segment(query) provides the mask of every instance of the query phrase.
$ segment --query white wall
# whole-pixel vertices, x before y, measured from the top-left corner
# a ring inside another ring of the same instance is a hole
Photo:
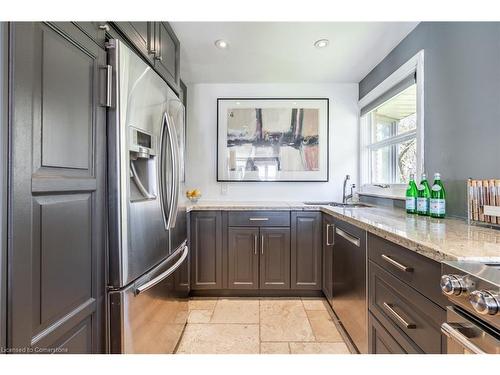
[[[350,174],[353,182],[357,183],[358,171],[358,84],[193,84],[188,87],[186,185],[188,189],[197,188],[201,190],[203,195],[202,200],[237,200],[270,201],[289,200],[293,201],[314,200],[340,200],[342,196],[342,181],[346,174]],[[329,182],[249,182],[221,183],[216,181],[217,119],[217,100],[222,97],[328,97],[330,109],[329,130],[330,141]],[[225,184],[226,193],[222,192]]]

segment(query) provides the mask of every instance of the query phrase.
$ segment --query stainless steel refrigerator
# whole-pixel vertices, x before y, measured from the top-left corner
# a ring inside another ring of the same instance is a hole
[[[181,272],[188,272],[189,250],[187,244],[186,211],[182,194],[184,169],[184,107],[176,95],[152,68],[123,43],[117,40],[111,40],[108,49],[108,61],[112,70],[112,103],[108,113],[108,145],[109,239],[108,344],[110,353],[173,353],[187,321],[187,297],[189,290],[189,282],[181,282]]]

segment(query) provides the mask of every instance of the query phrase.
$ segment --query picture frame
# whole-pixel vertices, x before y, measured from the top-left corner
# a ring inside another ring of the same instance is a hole
[[[329,98],[217,98],[217,182],[327,182],[329,178]]]

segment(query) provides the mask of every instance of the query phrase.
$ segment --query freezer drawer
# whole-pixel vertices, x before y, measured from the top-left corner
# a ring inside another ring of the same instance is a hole
[[[148,354],[173,353],[180,338],[187,320],[188,308],[188,290],[179,288],[176,277],[187,257],[189,250],[185,243],[173,253],[174,254],[151,271],[126,288],[109,293],[109,309],[110,353],[137,353]],[[158,282],[164,275],[168,276]]]

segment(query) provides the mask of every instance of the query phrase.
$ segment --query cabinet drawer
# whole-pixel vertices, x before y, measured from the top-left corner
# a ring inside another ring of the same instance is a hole
[[[228,226],[251,226],[255,227],[264,226],[290,226],[290,212],[288,211],[279,212],[273,211],[232,211],[228,213]]]
[[[381,323],[374,317],[372,313],[368,313],[368,322],[369,354],[421,354],[422,350],[420,349],[410,340],[398,333],[393,331],[394,337],[391,334],[386,328],[388,324]]]
[[[385,319],[389,321],[391,326],[409,338],[426,353],[442,353],[440,328],[442,323],[446,318],[445,310],[441,308],[383,269],[373,262],[369,260],[369,309],[378,320]]]
[[[369,233],[368,242],[368,258],[380,266],[444,308],[447,304],[446,298],[442,295],[440,287],[441,267],[439,262],[432,260],[394,243]]]

